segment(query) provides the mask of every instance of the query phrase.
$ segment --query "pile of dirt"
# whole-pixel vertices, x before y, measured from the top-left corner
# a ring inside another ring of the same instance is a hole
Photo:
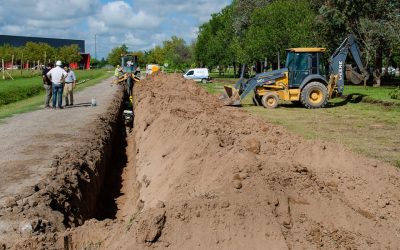
[[[88,221],[81,227],[67,231],[59,244],[69,249],[144,249],[148,247],[158,249],[295,249],[337,248],[356,249],[395,249],[400,248],[400,177],[398,169],[387,164],[352,153],[340,145],[318,141],[308,141],[292,134],[280,127],[272,125],[238,108],[221,106],[217,97],[207,94],[200,86],[177,75],[164,75],[160,74],[140,82],[135,88],[135,114],[134,131],[129,138],[128,154],[129,162],[124,174],[123,195],[118,199],[120,211],[116,220]]]
[[[117,139],[121,119],[123,98],[123,89],[121,88],[115,95],[112,103],[104,114],[100,116],[81,133],[78,141],[66,149],[64,153],[53,160],[51,167],[52,171],[47,177],[22,196],[15,197],[6,202],[6,205],[0,208],[0,249],[11,247],[15,249],[45,249],[54,248],[59,237],[59,233],[63,233],[67,227],[82,225],[85,220],[95,217],[97,210],[98,197],[101,192],[105,177],[110,166],[114,147],[113,142]]]

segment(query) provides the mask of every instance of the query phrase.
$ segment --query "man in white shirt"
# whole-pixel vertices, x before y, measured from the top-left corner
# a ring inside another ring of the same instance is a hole
[[[76,86],[76,77],[74,73],[70,68],[69,66],[64,66],[64,69],[67,73],[67,75],[65,79],[65,85],[64,89],[66,106],[72,106],[73,104],[73,90]]]
[[[67,75],[67,73],[62,67],[61,69],[62,64],[61,60],[56,62],[56,67],[51,69],[47,74],[48,78],[50,79],[52,83],[53,97],[53,109],[56,108],[57,100],[58,102],[58,108],[60,109],[64,108],[62,106],[62,97],[64,85],[64,81]]]

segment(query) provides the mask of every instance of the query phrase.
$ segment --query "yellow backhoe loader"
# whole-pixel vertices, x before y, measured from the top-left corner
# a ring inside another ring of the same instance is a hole
[[[362,63],[359,48],[353,35],[349,35],[336,50],[330,58],[329,65],[329,71],[328,78],[325,71],[325,66],[322,59],[326,48],[292,48],[287,50],[286,64],[285,68],[264,73],[259,74],[245,81],[243,77],[243,66],[241,79],[232,87],[224,86],[225,92],[222,97],[223,101],[225,105],[241,105],[241,101],[251,92],[254,91],[253,101],[255,105],[261,105],[267,108],[274,108],[278,106],[279,100],[299,102],[305,107],[311,109],[324,107],[327,103],[329,99],[342,94],[344,85],[344,77],[346,57],[350,51],[361,73],[355,71],[351,72],[353,82],[357,83],[368,80],[369,76]]]

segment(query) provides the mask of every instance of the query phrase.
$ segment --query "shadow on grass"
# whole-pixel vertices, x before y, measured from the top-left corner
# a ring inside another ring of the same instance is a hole
[[[342,101],[336,102],[331,102],[325,107],[328,108],[332,108],[344,106],[348,104],[349,103],[356,104],[362,102],[363,98],[367,96],[367,95],[356,93],[352,93],[354,94],[350,94],[343,98]]]
[[[350,103],[354,104],[362,102],[363,98],[367,96],[362,94],[355,93],[353,94],[347,95],[342,101],[336,102],[328,102],[328,104],[323,108],[334,108],[344,106]],[[291,102],[279,103],[279,104],[277,108],[281,107],[282,108],[293,109],[300,108],[304,108],[300,101],[296,102],[289,103]],[[257,107],[255,104],[251,103],[241,104],[242,107]]]

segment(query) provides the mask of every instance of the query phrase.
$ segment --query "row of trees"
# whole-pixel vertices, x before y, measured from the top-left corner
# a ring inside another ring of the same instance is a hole
[[[355,0],[351,1],[343,0],[236,0],[217,14],[213,14],[211,20],[201,26],[194,52],[196,62],[201,66],[214,67],[218,66],[222,68],[227,66],[267,60],[275,66],[277,62],[277,53],[284,54],[284,49],[292,47],[319,46],[328,48],[328,55],[336,49],[349,32],[355,34],[361,45],[364,60],[378,69],[382,68],[382,64],[400,66],[400,2],[396,0],[379,0],[373,1]]]
[[[172,35],[171,39],[165,41],[160,45],[156,46],[148,51],[133,51],[129,52],[127,47],[124,43],[122,46],[113,48],[112,50],[108,55],[107,59],[108,63],[114,66],[120,64],[120,58],[121,54],[134,53],[138,55],[139,64],[142,65],[151,63],[155,63],[161,65],[168,65],[167,68],[175,70],[183,70],[193,65],[194,63],[194,58],[193,54],[195,46],[195,43],[188,45],[184,39],[173,36]]]
[[[9,45],[0,46],[0,59],[2,59],[6,62],[10,62],[12,61],[16,64],[20,64],[30,62],[38,62],[42,63],[55,62],[56,60],[60,60],[65,63],[78,62],[81,60],[81,56],[79,53],[79,47],[76,45],[64,46],[59,48],[55,48],[51,46],[46,43],[41,43],[27,42],[25,46],[19,47],[13,47]]]

